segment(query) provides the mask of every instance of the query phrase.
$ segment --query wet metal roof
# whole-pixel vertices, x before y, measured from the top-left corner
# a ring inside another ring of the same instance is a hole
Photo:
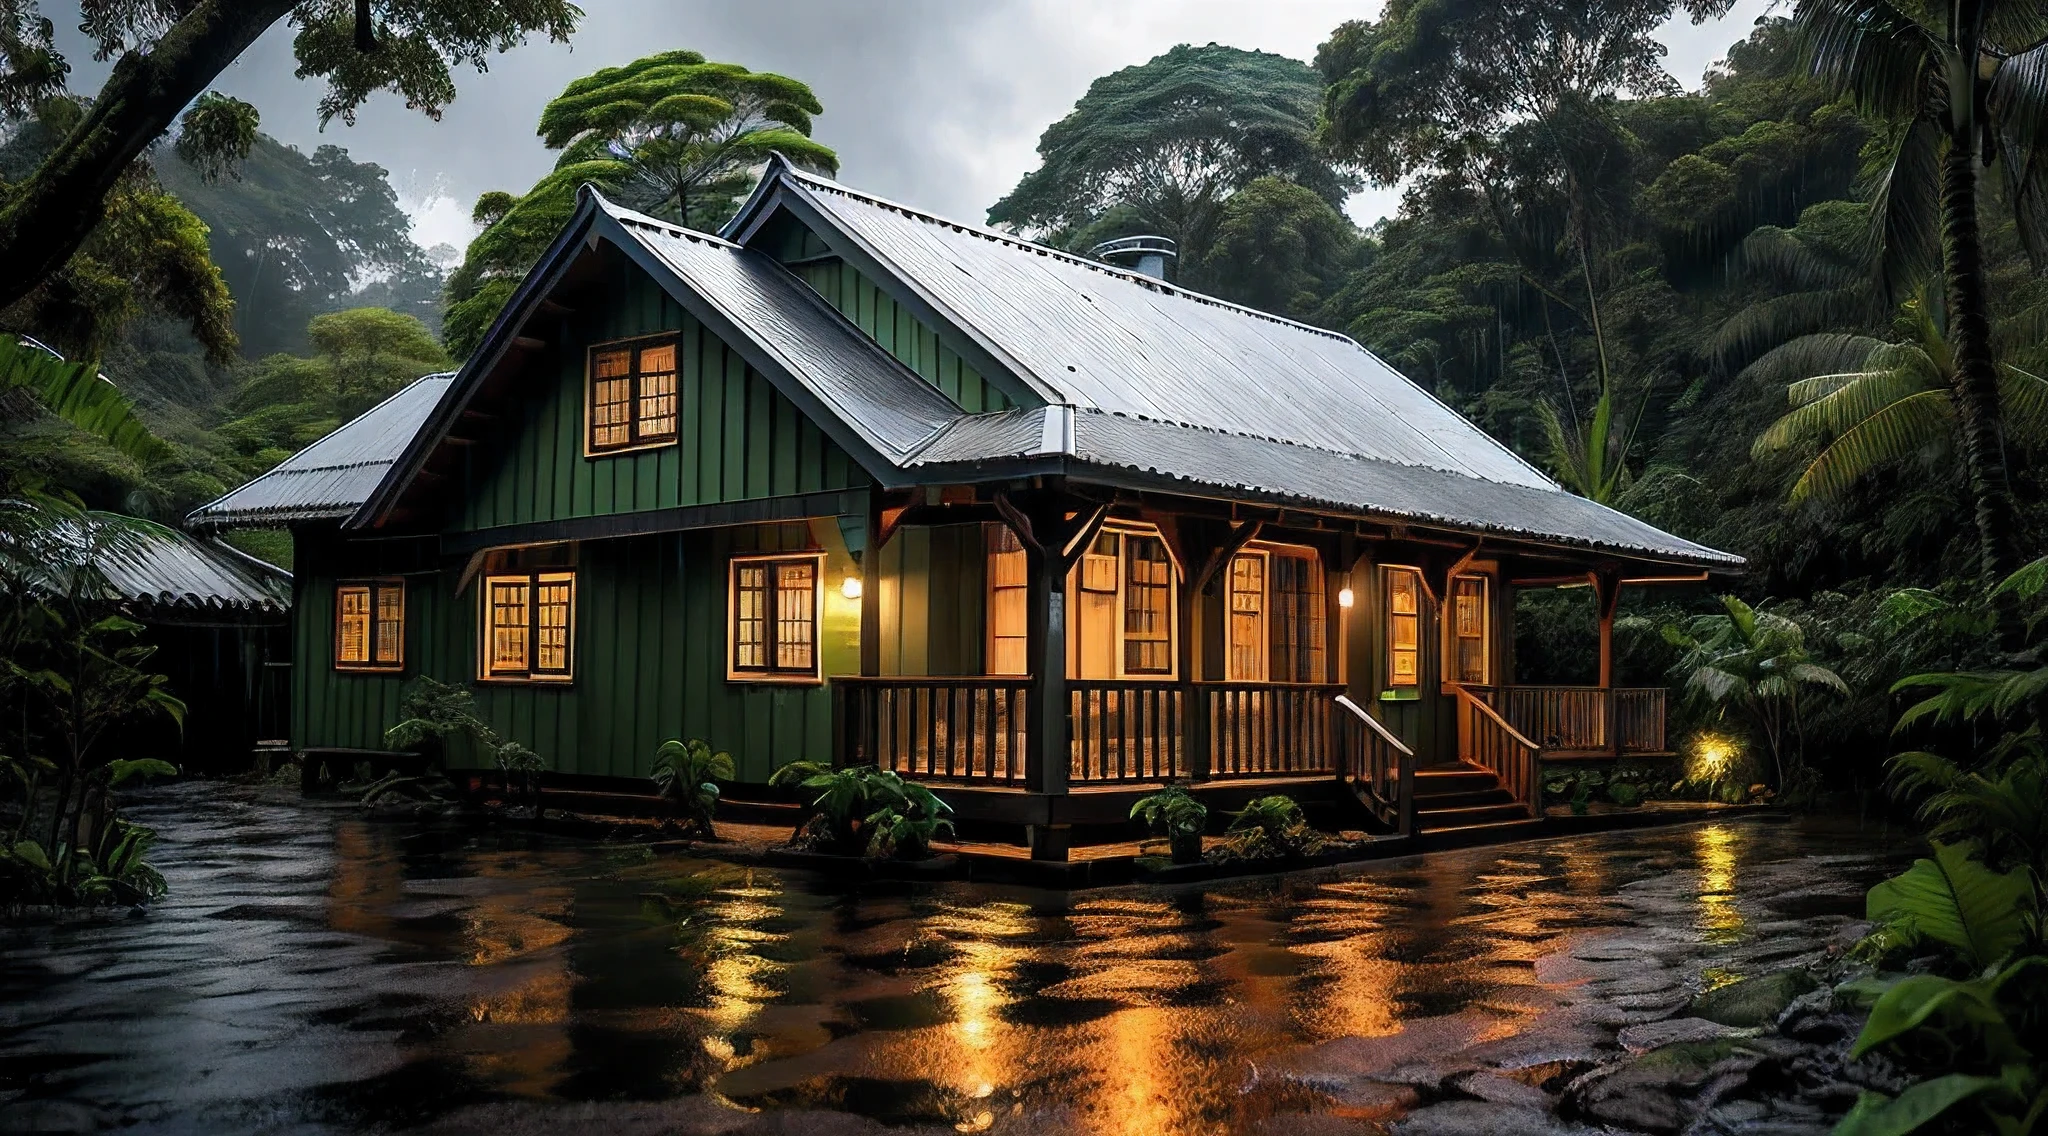
[[[453,372],[424,376],[256,478],[187,514],[187,525],[199,530],[227,527],[282,526],[305,521],[342,519],[352,515],[375,489],[450,386]]]
[[[697,297],[711,304],[792,377],[832,415],[860,434],[863,441],[887,458],[898,462],[962,412],[949,398],[876,346],[810,287],[770,257],[716,237],[698,233],[614,205],[593,193],[599,208],[619,223],[618,230],[649,251]]]
[[[921,296],[1053,403],[1274,440],[1539,489],[1555,489],[1555,483],[1503,445],[1346,336],[1261,313],[990,229],[946,220],[783,166],[782,181]]]
[[[963,417],[913,458],[913,465],[939,467],[996,462],[1018,463],[1016,472],[1056,463],[1061,472],[1087,477],[1089,468],[1156,481],[1163,489],[1211,496],[1259,498],[1473,532],[1492,533],[1568,546],[1641,554],[1713,568],[1737,567],[1742,559],[1672,535],[1631,516],[1562,490],[1503,484],[1463,474],[1085,409],[1051,407]]]

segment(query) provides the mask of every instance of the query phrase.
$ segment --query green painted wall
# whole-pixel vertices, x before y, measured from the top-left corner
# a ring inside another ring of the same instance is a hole
[[[933,331],[871,281],[841,260],[825,260],[797,266],[796,271],[833,305],[895,357],[971,413],[1008,409],[1015,405],[1004,393],[970,366]]]
[[[381,748],[381,731],[397,720],[400,692],[418,674],[473,684],[479,713],[505,736],[525,742],[559,772],[638,777],[649,774],[654,747],[668,737],[700,737],[734,754],[742,780],[764,781],[774,768],[795,758],[830,759],[830,701],[826,687],[727,682],[725,678],[727,562],[735,552],[822,550],[826,554],[820,648],[824,675],[857,672],[859,602],[843,597],[839,582],[855,570],[834,517],[805,523],[712,529],[583,543],[578,549],[573,683],[474,683],[479,603],[476,584],[461,596],[451,594],[464,564],[450,559],[426,574],[408,576],[408,667],[401,676],[336,672],[332,667],[332,589],[336,578],[372,571],[378,551],[371,542],[320,544],[321,573],[300,576],[296,629],[295,745]]]
[[[986,560],[982,526],[973,524],[930,527],[905,526],[882,549],[875,583],[879,588],[880,666],[883,674],[928,675],[973,675],[983,673]]]
[[[740,356],[690,317],[643,272],[616,253],[607,254],[609,302],[564,319],[545,356],[525,373],[545,388],[529,396],[504,399],[483,442],[468,448],[466,475],[450,491],[449,529],[459,531],[554,519],[622,513],[867,486],[867,474]],[[680,332],[680,443],[637,452],[585,458],[585,350],[592,344],[665,331]]]

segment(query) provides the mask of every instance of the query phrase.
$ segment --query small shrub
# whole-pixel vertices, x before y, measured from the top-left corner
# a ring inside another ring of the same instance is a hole
[[[1211,858],[1220,861],[1243,860],[1289,860],[1315,855],[1330,842],[1329,836],[1309,826],[1298,803],[1284,795],[1272,795],[1251,800],[1233,819],[1218,847],[1209,854]]]
[[[737,775],[733,759],[729,752],[713,750],[705,740],[693,738],[686,741],[670,738],[657,749],[652,774],[658,794],[675,805],[687,824],[707,839],[715,839],[714,818],[720,791],[714,779],[731,780]]]
[[[1129,815],[1133,819],[1142,821],[1153,835],[1165,838],[1169,843],[1172,863],[1183,864],[1198,862],[1202,857],[1202,836],[1208,813],[1208,808],[1179,785],[1170,785],[1161,791],[1142,798],[1133,805]]]
[[[819,793],[811,804],[819,812],[794,835],[792,843],[800,847],[877,858],[921,859],[929,855],[931,842],[943,833],[952,833],[951,808],[923,785],[903,780],[898,774],[866,765],[821,772],[802,781],[803,788]]]
[[[517,741],[504,739],[475,713],[473,693],[466,687],[442,682],[422,675],[400,700],[401,720],[384,733],[385,744],[394,748],[414,749],[432,741],[439,748],[450,737],[464,736],[470,738],[480,754],[498,767],[505,792],[512,792],[512,773],[519,773],[522,787],[529,795],[535,792],[537,775],[546,765],[534,751]],[[359,780],[369,781],[366,769]]]

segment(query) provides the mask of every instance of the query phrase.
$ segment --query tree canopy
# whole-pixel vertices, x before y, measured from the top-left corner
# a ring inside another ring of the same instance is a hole
[[[698,229],[713,230],[731,214],[771,154],[779,153],[803,166],[835,173],[839,162],[833,151],[810,139],[813,118],[824,110],[807,86],[792,78],[709,61],[697,52],[682,50],[657,54],[575,80],[543,110],[538,130],[544,145],[560,152],[555,169],[520,196],[494,190],[479,197],[473,217],[483,228],[448,281],[445,336],[451,352],[464,356],[473,349],[511,292],[573,213],[578,187],[592,183],[627,206]]]
[[[1037,143],[1041,163],[988,211],[989,223],[1011,226],[1030,236],[1083,251],[1102,240],[1145,232],[1165,236],[1179,244],[1179,281],[1199,287],[1214,277],[1203,267],[1224,222],[1226,201],[1259,178],[1278,178],[1309,190],[1334,216],[1358,182],[1335,168],[1314,144],[1313,134],[1322,85],[1314,69],[1293,58],[1213,44],[1178,46],[1147,62],[1098,78],[1066,117],[1048,128]]]
[[[353,122],[355,112],[372,93],[389,90],[434,118],[455,95],[453,66],[486,67],[492,54],[511,49],[534,33],[565,42],[582,12],[567,0],[195,0],[188,3],[87,3],[80,8],[80,30],[95,43],[96,58],[115,60],[106,82],[31,175],[0,196],[0,307],[11,306],[61,268],[98,224],[107,199],[140,156],[161,138],[188,105],[187,160],[245,153],[258,125],[254,109],[219,95],[194,105],[208,85],[270,27],[289,16],[299,77],[325,79],[327,88],[318,105],[319,120]],[[55,24],[40,13],[37,0],[12,0],[0,9],[0,112],[16,118],[67,94],[68,63],[56,46]]]

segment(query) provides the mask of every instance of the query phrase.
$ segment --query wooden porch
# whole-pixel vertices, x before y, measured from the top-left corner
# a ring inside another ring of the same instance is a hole
[[[1066,679],[1064,683],[1064,762],[1044,762],[1032,728],[1035,682],[1023,676],[901,677],[843,676],[832,679],[835,763],[876,765],[912,779],[969,790],[998,790],[1023,797],[1092,796],[1103,808],[1045,810],[1046,820],[1115,814],[1110,804],[1169,783],[1254,789],[1260,784],[1333,783],[1368,811],[1384,831],[1406,834],[1460,820],[1495,823],[1540,816],[1543,766],[1548,762],[1664,753],[1665,689],[1551,686],[1449,687],[1457,713],[1457,751],[1421,755],[1347,694],[1345,685]]]

